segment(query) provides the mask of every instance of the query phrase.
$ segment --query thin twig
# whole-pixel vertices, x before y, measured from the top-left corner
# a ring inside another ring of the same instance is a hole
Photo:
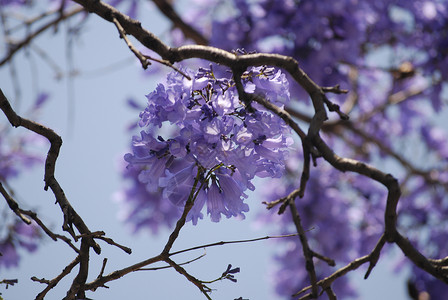
[[[270,202],[263,202],[267,207],[267,209],[270,209],[277,205],[281,203],[289,202],[292,199],[294,199],[299,196],[300,192],[300,188],[293,191],[288,195],[286,197],[280,198],[274,201]],[[278,214],[282,214],[284,210],[284,207],[283,210],[279,210]]]
[[[345,121],[349,120],[349,116],[341,111],[339,105],[332,102],[325,96],[323,99],[324,99],[324,102],[327,106],[330,112],[335,112],[339,115],[340,119]]]
[[[110,238],[103,236],[97,236],[94,238],[100,239],[111,245],[115,246],[119,248],[128,254],[130,254],[132,253],[132,249],[123,245],[117,243]]]
[[[332,87],[322,87],[323,92],[327,93],[342,94],[347,94],[348,92],[349,91],[345,89],[341,89],[339,84],[336,85]]]
[[[168,61],[167,60],[157,59],[152,57],[148,55],[144,55],[144,57],[150,60],[152,60],[159,63],[169,67],[171,68],[186,78],[186,79],[191,80],[191,77]]]
[[[6,289],[8,286],[9,285],[13,286],[18,283],[18,279],[2,279],[1,281],[0,279],[0,284],[6,284]]]
[[[193,247],[178,251],[170,253],[169,256],[173,256],[179,254],[194,250],[207,248],[211,247],[224,245],[229,244],[235,244],[252,242],[270,239],[276,239],[290,237],[296,236],[298,235],[296,232],[295,234],[291,234],[275,236],[266,236],[257,238],[229,241],[223,241],[207,244],[202,245]]]
[[[189,274],[186,270],[179,265],[170,259],[168,258],[164,260],[179,273],[183,275],[188,280],[198,287],[198,288],[201,292],[207,299],[212,300],[212,299],[208,294],[211,290],[199,280],[193,276]]]
[[[80,250],[72,243],[72,240],[65,236],[58,234],[54,233],[38,218],[36,213],[32,211],[27,211],[20,209],[21,213],[30,217],[37,223],[39,227],[41,227],[47,235],[55,241],[57,241],[57,239],[59,239],[65,242],[71,248],[78,254]]]
[[[171,268],[173,267],[169,265],[167,266],[156,267],[150,268],[141,268],[135,271],[151,271],[163,269]],[[186,265],[196,261],[202,258],[203,257],[205,257],[206,253],[205,253],[195,258],[182,263],[177,264],[181,266],[183,265]]]
[[[99,275],[98,274],[97,279],[102,277],[104,273],[105,269],[108,259],[106,258],[104,258],[103,261],[101,269]]]
[[[139,60],[141,63],[144,70],[145,68],[145,71],[150,64],[151,66],[151,64],[148,60],[140,51],[135,48],[128,38],[127,39],[126,33],[120,23],[116,18],[113,18],[112,21],[115,25],[119,33],[120,37],[124,40],[128,47],[134,54]]]
[[[33,32],[29,34],[22,40],[11,45],[8,52],[0,61],[0,67],[7,62],[12,58],[15,53],[31,42],[34,38],[38,36],[56,24],[81,12],[84,11],[84,7],[77,7],[69,12],[65,14],[58,14],[58,17],[51,21],[45,24]]]
[[[36,300],[40,300],[44,299],[45,295],[61,281],[65,276],[69,274],[74,267],[79,263],[80,259],[79,254],[70,264],[66,266],[60,274],[55,278],[54,279],[47,282],[48,286],[41,292],[36,296]],[[34,281],[42,282],[40,280],[35,277],[30,278]]]
[[[153,257],[149,258],[137,263],[124,268],[112,272],[107,275],[97,278],[91,282],[84,285],[84,289],[93,291],[100,287],[105,287],[105,283],[118,279],[128,274],[136,271],[144,267],[157,262],[164,261],[164,255],[158,255]]]

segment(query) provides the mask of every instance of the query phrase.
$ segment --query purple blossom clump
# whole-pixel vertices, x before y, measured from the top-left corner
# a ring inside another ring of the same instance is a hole
[[[383,208],[385,204],[384,192],[366,178],[347,175],[341,175],[338,171],[325,164],[320,165],[311,172],[306,188],[306,192],[303,198],[296,197],[295,203],[312,250],[334,260],[339,267],[358,257],[368,254],[381,235],[383,228],[382,224]],[[275,256],[276,264],[273,275],[276,291],[280,296],[288,297],[310,284],[299,236],[276,241],[278,251]],[[287,164],[288,174],[280,179],[271,180],[262,193],[263,200],[268,202],[276,200],[286,196],[297,188],[297,172],[300,168],[301,155],[299,153],[289,159]],[[278,233],[287,234],[297,231],[292,221],[288,210],[281,215],[277,214],[278,209],[273,208],[267,213],[262,211],[258,217],[259,222],[271,224]],[[343,277],[335,281],[334,288],[338,297],[345,298],[356,296],[355,288],[348,278]],[[319,280],[331,275],[337,268],[315,258],[315,270]],[[369,201],[359,201],[367,197]]]
[[[42,159],[39,155],[30,153],[27,149],[30,143],[37,142],[32,136],[23,136],[7,138],[8,130],[0,128],[0,134],[5,134],[2,138],[0,135],[0,180],[5,181],[11,178],[17,177],[22,170],[42,161]]]
[[[9,124],[0,124],[0,181],[4,187],[8,187],[9,181],[19,176],[25,170],[43,161],[42,155],[35,151],[38,145],[44,140],[41,137],[33,134],[21,135],[14,135]],[[33,252],[37,249],[38,243],[41,237],[38,226],[34,222],[29,225],[26,224],[15,215],[4,202],[5,205],[0,212],[2,216],[0,223],[0,269],[4,267],[8,268],[17,266],[19,262],[20,256],[19,249],[25,249],[29,252]],[[40,93],[30,111],[31,114],[36,114],[45,101],[48,96],[46,93]]]
[[[134,232],[144,228],[149,230],[156,235],[163,224],[171,228],[177,220],[182,212],[169,201],[161,201],[158,189],[152,192],[147,190],[146,184],[138,180],[138,174],[143,170],[138,167],[128,167],[122,166],[122,177],[128,184],[115,194],[115,198],[120,206],[120,219],[132,226]]]
[[[448,172],[445,165],[445,171],[440,171],[434,170],[432,174],[433,178],[420,178],[415,176],[409,179],[403,187],[403,198],[399,205],[400,221],[401,228],[405,229],[411,242],[419,249],[424,249],[423,253],[429,257],[442,258],[448,256],[448,234],[446,231],[446,217],[448,213],[448,203],[446,200],[446,196],[448,189]],[[441,295],[446,295],[448,292],[448,286],[434,277],[426,273],[413,265],[410,280],[420,294],[422,292],[428,293],[432,299],[437,299]],[[441,186],[435,185],[435,180],[441,181]],[[402,264],[403,260],[398,263]]]
[[[443,299],[448,292],[448,288],[446,284],[440,280],[435,279],[434,277],[418,268],[413,265],[411,273],[412,274],[408,282],[408,285],[412,285],[415,290],[420,297],[419,299]]]
[[[20,259],[18,249],[25,249],[29,252],[34,252],[37,248],[41,235],[38,227],[34,222],[30,225],[24,224],[21,220],[17,220],[15,223],[5,228],[5,223],[0,228],[0,269],[3,267],[8,268],[17,267]]]
[[[208,214],[213,222],[218,222],[222,216],[244,218],[244,213],[249,211],[249,205],[244,202],[247,197],[246,191],[255,189],[252,181],[255,176],[277,178],[283,175],[285,161],[292,141],[288,127],[281,119],[256,103],[252,104],[254,111],[250,113],[239,99],[233,79],[219,76],[211,68],[200,68],[196,73],[185,70],[194,79],[189,81],[177,72],[169,73],[165,84],[159,84],[154,91],[147,95],[148,105],[140,114],[139,126],[143,129],[138,136],[132,138],[132,152],[125,155],[125,159],[129,164],[128,168],[134,168],[134,187],[141,191],[127,191],[142,200],[126,200],[135,205],[134,211],[139,211],[141,207],[151,206],[145,201],[172,204],[172,215],[182,209],[189,198],[194,200],[194,204],[187,218],[195,224],[204,217],[202,210],[206,205]],[[289,101],[288,82],[283,74],[271,68],[257,67],[249,70],[242,75],[244,87],[247,93],[256,93],[281,106]],[[152,193],[153,197],[142,197],[138,195]]]

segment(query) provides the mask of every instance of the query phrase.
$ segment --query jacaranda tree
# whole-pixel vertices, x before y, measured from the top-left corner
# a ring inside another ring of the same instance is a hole
[[[164,247],[144,260],[111,272],[103,272],[107,261],[95,279],[90,279],[89,257],[101,253],[101,247],[117,247],[130,254],[131,249],[116,242],[99,228],[92,229],[75,210],[78,199],[68,200],[55,174],[62,138],[42,120],[38,124],[36,110],[49,109],[44,102],[52,93],[37,93],[27,118],[18,113],[11,95],[0,92],[0,107],[4,113],[0,139],[0,191],[5,200],[0,223],[0,269],[16,267],[20,262],[19,248],[35,251],[45,235],[76,252],[76,259],[67,263],[60,274],[48,274],[52,279],[32,278],[44,286],[35,299],[44,299],[63,278],[71,277],[72,283],[64,299],[95,298],[95,291],[131,273],[162,262],[182,275],[200,290],[204,298],[213,299],[212,283],[200,279],[200,274],[190,274],[173,256],[193,249],[220,246],[223,242],[176,251],[172,248],[186,223],[218,222],[224,218],[241,218],[251,213],[273,233],[271,237],[283,252],[273,258],[276,274],[271,281],[279,297],[301,299],[357,297],[357,290],[347,275],[362,266],[366,267],[366,280],[392,248],[406,257],[395,265],[411,265],[412,271],[407,286],[410,299],[444,299],[448,293],[448,145],[445,122],[435,121],[446,111],[448,72],[448,0],[320,0],[232,0],[149,1],[173,24],[169,34],[160,39],[141,23],[144,1],[128,0],[27,1],[1,0],[2,41],[0,67],[12,66],[17,53],[27,50],[41,33],[53,30],[66,20],[78,19],[72,34],[83,34],[85,18],[100,18],[115,30],[146,73],[159,78],[157,87],[127,104],[140,112],[129,132],[129,147],[121,161],[122,188],[118,194],[119,206],[126,222],[137,231],[147,229],[154,235],[167,227],[171,232]],[[38,211],[26,209],[16,198],[8,182],[30,166],[43,168],[45,187],[53,193],[62,216],[62,232],[52,230]],[[33,146],[43,137],[51,143],[46,157],[33,152]],[[237,280],[238,266],[229,265],[219,279]],[[5,285],[21,285],[12,278],[0,278]],[[26,135],[14,135],[14,127],[25,127]],[[262,199],[248,197],[256,189]],[[264,178],[264,186],[257,186],[257,178]],[[52,51],[44,48],[42,56]]]

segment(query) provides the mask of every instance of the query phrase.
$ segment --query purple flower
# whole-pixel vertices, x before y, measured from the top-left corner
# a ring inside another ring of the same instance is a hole
[[[223,192],[220,188],[215,180],[213,180],[211,185],[207,194],[207,212],[210,216],[210,219],[214,222],[219,222],[221,218],[221,214],[226,215],[224,216],[230,217],[229,213],[226,208],[224,203],[225,199],[223,196]]]
[[[3,266],[7,268],[16,267],[18,266],[19,260],[20,258],[13,244],[9,242],[2,242],[4,243],[0,243],[0,255],[1,253],[0,260],[0,267]]]
[[[164,226],[170,228],[175,224],[176,220],[180,217],[181,213],[180,209],[174,205],[170,201],[166,201],[160,197],[160,188],[153,192],[148,191],[147,184],[141,182],[138,178],[139,173],[143,170],[141,167],[135,166],[126,168],[123,164],[122,169],[122,175],[128,185],[115,194],[115,199],[118,203],[120,207],[120,219],[132,226],[134,232],[144,229],[148,229],[155,234]]]
[[[0,133],[6,134],[0,137],[0,179],[5,180],[18,176],[21,171],[34,165],[34,164],[42,162],[42,158],[38,154],[33,154],[30,150],[31,144],[38,143],[39,139],[30,135],[12,138],[8,138],[6,130],[0,129]]]
[[[197,167],[193,164],[189,164],[188,166],[174,174],[173,174],[167,170],[165,175],[166,177],[160,178],[160,185],[163,189],[163,198],[170,200],[174,204],[178,206],[183,206],[189,197],[191,193],[193,187],[197,172]]]
[[[132,17],[130,18],[136,18],[137,16],[139,0],[126,0],[128,1],[122,0],[112,0],[108,2],[110,3],[109,4],[115,7],[122,5],[122,3],[124,3],[129,6],[128,7],[126,12],[128,16]]]
[[[236,276],[232,274],[238,273],[240,272],[240,268],[238,267],[232,269],[232,265],[230,264],[229,264],[226,270],[222,273],[221,278],[226,279],[227,279],[233,282],[237,282],[237,279],[233,276]]]
[[[440,128],[436,127],[432,127],[428,125],[421,126],[421,132],[423,139],[426,143],[429,149],[432,149],[436,151],[442,159],[448,159],[448,141],[447,136],[445,131]]]
[[[237,170],[233,172],[225,169],[220,169],[216,174],[216,176],[219,181],[219,190],[221,195],[221,199],[227,211],[225,216],[229,217],[231,216],[244,218],[243,212],[249,212],[249,206],[243,202],[243,198],[247,198],[247,196],[244,192],[246,188],[239,183],[238,179],[239,175]]]
[[[20,260],[20,256],[18,250],[21,248],[25,249],[29,252],[33,252],[37,249],[38,243],[41,239],[41,235],[38,226],[34,222],[30,225],[25,224],[20,220],[16,220],[14,224],[13,224],[7,228],[3,228],[2,230],[7,232],[1,232],[4,238],[0,238],[0,269],[3,267],[7,268],[16,267],[18,266]]]
[[[215,223],[223,216],[243,217],[250,207],[244,202],[246,189],[254,190],[251,180],[256,176],[263,177],[281,177],[292,140],[289,134],[290,130],[281,119],[260,106],[254,105],[257,111],[247,114],[241,102],[231,78],[217,77],[221,70],[208,69],[202,68],[194,75],[192,71],[186,70],[194,79],[191,83],[174,71],[168,75],[166,84],[159,84],[154,92],[147,95],[148,105],[140,115],[139,126],[144,128],[139,137],[134,137],[132,143],[132,152],[124,156],[130,167],[138,167],[140,171],[137,176],[139,182],[145,184],[148,192],[159,192],[160,201],[170,201],[180,210],[190,196],[195,195],[193,207],[188,216],[196,225],[197,220],[203,218],[202,209],[207,204],[207,212]],[[243,74],[245,87],[250,86],[250,91],[264,96],[269,100],[281,105],[289,102],[288,82],[282,73],[271,68],[256,67]],[[155,133],[163,133],[164,137]]]
[[[39,93],[37,98],[34,104],[33,110],[36,110],[42,107],[49,98],[51,96],[47,93],[44,92],[40,93]]]

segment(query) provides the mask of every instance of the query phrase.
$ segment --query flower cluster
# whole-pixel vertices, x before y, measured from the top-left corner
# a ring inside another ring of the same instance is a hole
[[[116,193],[115,198],[120,206],[120,214],[119,218],[131,226],[134,232],[143,229],[149,229],[152,233],[157,234],[162,226],[172,227],[179,218],[181,214],[169,201],[161,201],[159,190],[152,192],[148,191],[145,183],[142,183],[138,178],[139,173],[145,169],[137,166],[131,167],[126,167],[123,163],[121,170],[123,180],[129,184]]]
[[[30,252],[34,252],[37,248],[41,236],[40,233],[39,228],[34,222],[30,225],[25,224],[22,220],[17,219],[14,223],[6,228],[2,228],[6,225],[5,223],[1,224],[0,231],[1,234],[0,239],[0,269],[3,267],[8,268],[17,267],[20,259],[18,251],[19,248],[23,248]]]
[[[165,85],[159,84],[155,91],[147,95],[148,105],[140,114],[139,126],[143,128],[139,136],[132,139],[132,153],[126,154],[124,158],[129,164],[129,168],[137,168],[136,173],[139,183],[145,187],[144,193],[158,193],[160,201],[169,201],[179,209],[183,208],[187,200],[194,195],[194,205],[187,218],[195,224],[203,217],[202,209],[205,205],[212,221],[217,222],[223,217],[243,217],[250,207],[243,200],[247,198],[246,190],[255,190],[251,180],[255,177],[280,177],[284,169],[284,162],[288,154],[288,149],[292,142],[289,129],[280,118],[255,103],[251,104],[255,111],[249,112],[240,100],[233,79],[217,76],[212,67],[208,69],[202,68],[196,73],[186,70],[194,80],[189,81],[178,73],[169,73]],[[242,81],[246,92],[262,95],[268,100],[280,105],[289,101],[288,82],[282,72],[266,67],[256,67],[243,74]],[[146,207],[152,196],[134,203],[139,207]]]

